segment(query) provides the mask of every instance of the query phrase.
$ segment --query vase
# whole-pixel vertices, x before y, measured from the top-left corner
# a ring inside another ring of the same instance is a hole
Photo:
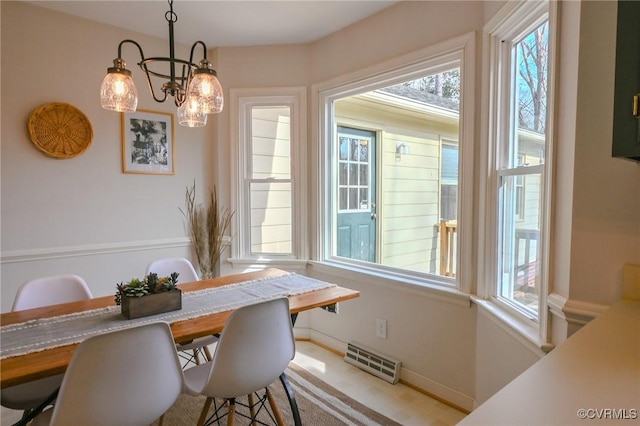
[[[182,305],[181,290],[176,289],[171,291],[151,294],[141,297],[122,297],[121,304],[121,309],[122,313],[127,319],[131,319],[163,313],[181,309]]]
[[[200,265],[200,271],[201,279],[205,280],[206,279],[216,278],[220,276],[220,261],[219,258],[211,268],[202,267],[204,266]]]

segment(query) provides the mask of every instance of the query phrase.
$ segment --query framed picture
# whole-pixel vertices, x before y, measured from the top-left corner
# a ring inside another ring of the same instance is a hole
[[[173,114],[161,112],[138,110],[139,111],[122,113],[122,151],[123,173],[164,174],[175,174],[174,165],[174,133]]]

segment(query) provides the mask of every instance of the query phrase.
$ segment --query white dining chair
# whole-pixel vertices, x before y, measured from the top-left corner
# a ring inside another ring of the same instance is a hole
[[[34,419],[32,426],[52,425],[133,426],[149,425],[164,414],[175,402],[184,389],[184,378],[169,325],[165,322],[155,322],[93,336],[82,341],[74,353],[65,374],[56,403],[52,408],[46,410]]]
[[[88,299],[92,298],[92,294],[84,279],[77,275],[58,275],[39,278],[26,282],[18,289],[12,305],[12,311],[17,311]],[[63,378],[63,374],[53,376],[2,389],[0,393],[1,405],[8,408],[23,411],[23,418],[51,396],[59,387]]]
[[[199,281],[198,274],[190,261],[185,258],[165,258],[154,261],[148,265],[146,274],[155,273],[159,276],[169,276],[174,272],[178,272],[178,282],[181,283]],[[176,345],[180,357],[186,361],[184,366],[191,364],[200,364],[200,356],[202,353],[206,361],[210,361],[212,358],[209,346],[215,344],[218,340],[217,336],[212,335],[198,338],[186,343],[181,343]]]
[[[215,405],[214,412],[209,418],[210,423],[216,422],[225,415],[224,407],[227,406],[227,424],[232,425],[236,415],[255,419],[268,400],[274,418],[279,425],[284,424],[277,405],[268,387],[282,375],[295,354],[295,343],[287,298],[279,298],[239,308],[229,318],[220,336],[212,361],[189,368],[184,371],[186,392],[192,396],[203,395],[207,397],[197,425],[204,425],[212,402],[216,398],[222,399],[226,402],[220,406]],[[236,410],[237,398],[249,395],[249,414]],[[258,396],[258,401],[253,400],[252,395]]]
[[[14,299],[12,307],[12,311],[17,311],[88,299],[92,297],[92,293],[83,278],[77,275],[70,274],[66,275],[48,276],[35,279],[25,283],[18,290]]]

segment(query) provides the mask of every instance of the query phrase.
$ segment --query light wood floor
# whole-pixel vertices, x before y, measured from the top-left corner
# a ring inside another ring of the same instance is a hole
[[[410,388],[402,384],[392,385],[345,362],[342,357],[313,343],[305,341],[296,341],[296,356],[293,362],[347,395],[402,424],[408,426],[444,426],[455,425],[464,418],[465,414],[459,411]],[[22,413],[2,407],[0,425],[7,426],[18,421]]]
[[[402,384],[393,385],[381,379],[363,371],[345,362],[342,357],[313,343],[305,341],[296,341],[296,355],[293,362],[342,392],[363,404],[406,426],[442,426],[455,425],[464,418],[465,414],[453,408]]]

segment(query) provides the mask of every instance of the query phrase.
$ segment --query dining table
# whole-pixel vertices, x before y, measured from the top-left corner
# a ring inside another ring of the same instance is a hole
[[[263,270],[236,274],[178,284],[178,288],[182,291],[183,297],[209,292],[220,292],[250,284],[256,288],[264,287],[267,283],[282,280],[299,280],[303,285],[290,294],[284,293],[288,298],[293,325],[299,313],[316,308],[334,308],[338,303],[359,297],[358,291],[273,268]],[[16,354],[3,355],[0,361],[0,387],[4,388],[46,377],[64,373],[80,341],[88,335],[67,344],[60,344]],[[80,301],[0,314],[0,342],[8,335],[12,327],[17,328],[41,322],[56,321],[85,313],[98,312],[104,309],[115,311],[115,296],[105,296]],[[199,309],[197,315],[192,315],[172,321],[168,321],[176,343],[186,343],[199,337],[222,333],[226,322],[234,311],[241,305],[255,303],[249,296],[246,301],[240,300],[224,308],[212,309],[208,312],[207,307]],[[296,425],[301,424],[294,394],[283,373],[281,380],[290,403]],[[117,311],[115,315],[121,327],[134,326],[136,321],[129,322]],[[162,315],[156,315],[158,321],[167,320]],[[309,292],[304,288],[309,281]]]

